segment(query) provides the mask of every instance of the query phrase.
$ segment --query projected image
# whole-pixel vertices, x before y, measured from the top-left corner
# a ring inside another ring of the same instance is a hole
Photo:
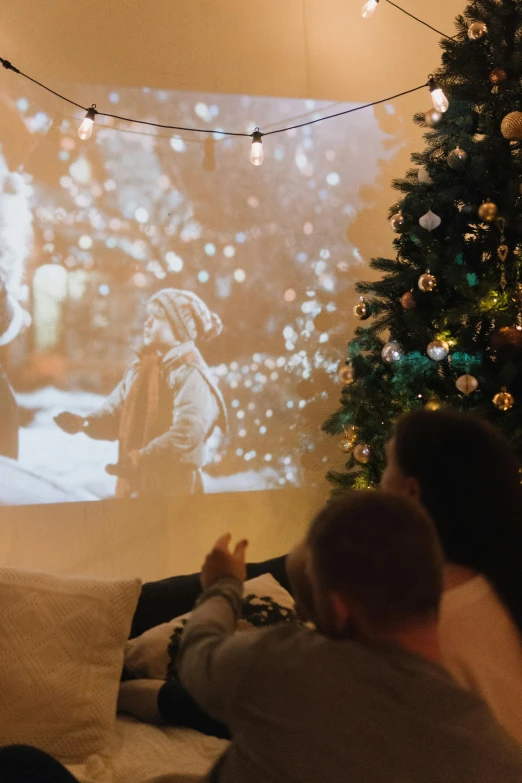
[[[88,88],[55,84],[62,93],[121,115],[210,129],[208,134],[177,133],[97,118],[91,140],[81,142],[77,133],[83,114],[7,74],[0,82],[0,504],[45,503],[131,497],[275,489],[321,480],[335,445],[321,436],[319,425],[340,394],[337,367],[353,322],[354,281],[360,278],[361,255],[345,234],[359,209],[361,188],[374,182],[386,140],[372,111],[265,138],[263,167],[249,164],[250,140],[222,137],[212,129],[250,131],[312,119],[329,106],[307,101],[193,94],[137,89]]]

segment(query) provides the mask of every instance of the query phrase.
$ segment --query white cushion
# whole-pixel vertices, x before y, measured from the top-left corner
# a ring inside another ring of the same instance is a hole
[[[133,678],[153,679],[160,680],[166,678],[169,661],[168,648],[171,637],[175,630],[183,626],[184,622],[190,617],[190,612],[168,622],[157,626],[145,632],[140,636],[128,642],[125,651],[125,668],[128,675]],[[260,598],[269,597],[281,607],[294,610],[294,601],[292,597],[275,579],[271,574],[265,574],[244,582],[244,596],[254,595]]]
[[[49,753],[66,765],[83,780],[106,780],[104,759],[115,727],[116,705],[125,644],[141,588],[140,580],[114,581],[64,577],[2,568],[0,574],[1,653],[0,658],[0,745],[19,743],[33,745]]]

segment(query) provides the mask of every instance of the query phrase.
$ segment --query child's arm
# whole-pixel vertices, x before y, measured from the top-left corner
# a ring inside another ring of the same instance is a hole
[[[69,434],[75,434],[83,432],[93,439],[97,439],[113,441],[118,439],[121,408],[125,394],[125,378],[118,385],[108,397],[100,409],[87,417],[65,411],[54,417],[55,423],[65,432]]]

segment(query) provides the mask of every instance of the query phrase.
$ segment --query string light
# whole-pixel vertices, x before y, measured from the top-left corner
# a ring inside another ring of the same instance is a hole
[[[372,17],[378,5],[379,0],[367,0],[362,9],[362,17],[366,19]]]
[[[264,157],[262,142],[262,134],[257,127],[252,134],[252,143],[250,156],[250,160],[253,165],[259,166],[263,163]]]
[[[432,97],[434,109],[441,113],[445,113],[449,107],[449,101],[444,93],[441,88],[439,88],[433,76],[430,75],[428,85]]]
[[[21,71],[4,58],[0,57],[0,63],[6,70],[11,70],[62,100],[87,113],[79,129],[80,138],[87,139],[91,136],[93,124],[95,117],[104,117],[145,126],[191,133],[204,134],[208,137],[209,132],[217,136],[251,138],[252,142],[251,159],[254,165],[261,165],[263,160],[262,137],[286,132],[307,127],[376,106],[391,102],[409,94],[425,89],[426,83],[381,99],[356,106],[348,109],[293,125],[280,127],[263,133],[257,127],[253,133],[227,131],[220,129],[211,130],[205,128],[177,126],[117,115],[97,110],[94,104],[88,109],[75,101],[61,94]]]
[[[93,104],[87,111],[86,115],[79,128],[78,133],[80,140],[88,140],[91,136],[95,117],[97,113],[95,104]]]

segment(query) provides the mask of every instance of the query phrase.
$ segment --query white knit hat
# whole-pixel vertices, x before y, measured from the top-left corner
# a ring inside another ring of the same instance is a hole
[[[210,311],[207,305],[196,295],[189,291],[170,288],[161,290],[152,296],[148,303],[155,303],[163,309],[176,336],[183,342],[205,340],[211,340],[222,332],[222,323],[218,315]]]

